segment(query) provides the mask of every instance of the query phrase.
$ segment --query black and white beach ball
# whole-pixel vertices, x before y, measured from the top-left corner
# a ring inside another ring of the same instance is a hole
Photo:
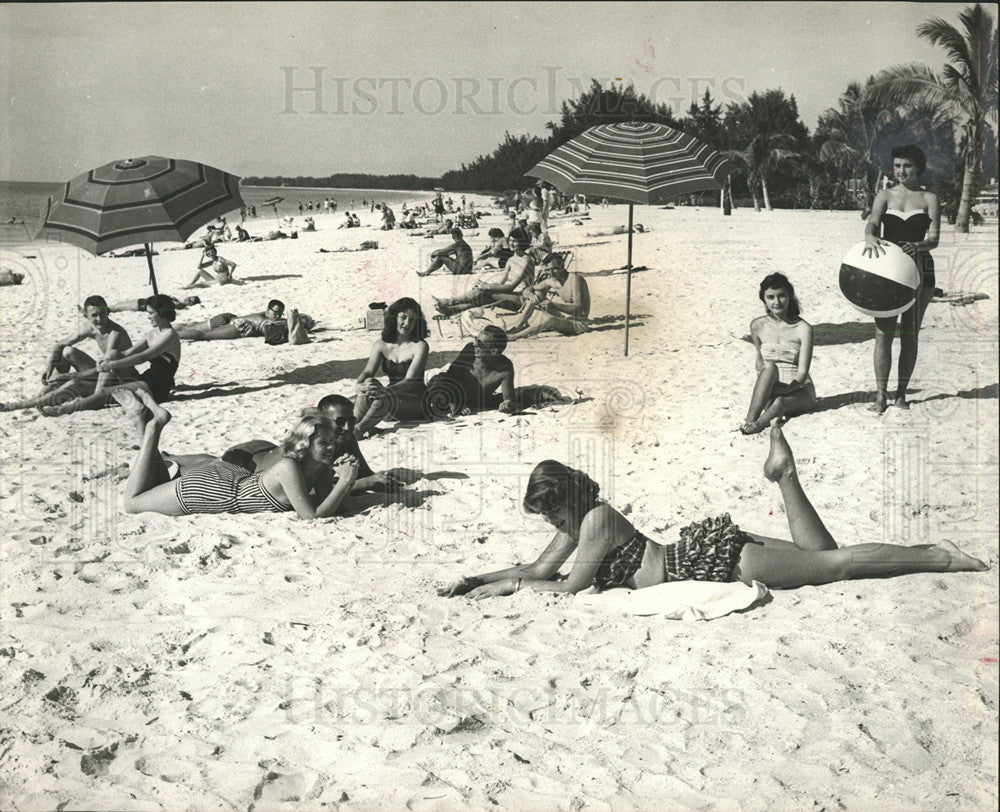
[[[861,242],[853,246],[844,257],[840,269],[839,283],[842,293],[855,308],[866,315],[881,317],[893,316],[904,312],[914,304],[920,283],[920,275],[916,263],[895,244],[883,241],[884,254],[876,257],[870,257],[863,254],[865,243]]]

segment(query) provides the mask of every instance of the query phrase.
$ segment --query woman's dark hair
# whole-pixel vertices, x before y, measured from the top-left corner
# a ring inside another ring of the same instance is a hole
[[[406,310],[412,310],[416,312],[417,318],[417,323],[411,335],[414,342],[424,339],[430,334],[425,317],[419,303],[409,297],[404,297],[392,303],[387,309],[381,336],[382,340],[388,343],[396,343],[398,336],[396,318],[399,313]]]
[[[504,238],[504,232],[500,229],[495,227],[488,230],[488,236],[491,238]]]
[[[268,302],[266,310],[271,310],[277,308],[283,311],[285,310],[285,304],[281,300],[273,299]]]
[[[585,473],[567,466],[555,460],[544,460],[535,467],[529,478],[523,502],[524,510],[530,514],[542,514],[551,512],[566,504],[570,505],[572,514],[582,517],[595,505],[601,487]]]
[[[175,306],[172,300],[169,296],[162,294],[158,294],[146,299],[145,304],[147,310],[151,309],[155,311],[167,321],[172,323],[176,318],[176,311]]]
[[[904,158],[910,160],[916,168],[919,174],[923,173],[926,168],[927,161],[925,153],[920,147],[910,144],[897,146],[892,148],[891,153],[891,158]]]
[[[759,299],[764,302],[765,292],[770,289],[785,289],[789,294],[788,316],[793,319],[799,318],[801,314],[801,307],[794,290],[793,286],[786,276],[780,273],[773,273],[764,278],[760,284],[759,295]]]

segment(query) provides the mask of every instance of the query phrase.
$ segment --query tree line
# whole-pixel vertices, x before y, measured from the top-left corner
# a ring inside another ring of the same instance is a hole
[[[656,122],[682,130],[710,144],[732,161],[736,168],[730,179],[732,196],[759,211],[773,207],[859,209],[866,212],[891,165],[890,152],[894,144],[918,144],[928,156],[928,171],[922,182],[938,191],[946,218],[967,232],[973,203],[984,178],[997,176],[997,39],[994,18],[979,4],[962,11],[958,27],[936,17],[918,26],[917,36],[943,48],[949,61],[940,75],[920,64],[890,67],[863,81],[851,82],[832,107],[822,113],[813,134],[800,119],[795,98],[778,88],[752,93],[746,100],[723,105],[714,101],[709,90],[678,119],[666,104],[656,104],[630,86],[602,86],[596,79],[579,98],[562,103],[559,121],[547,124],[548,136],[507,134],[495,151],[442,176],[441,185],[450,189],[469,189],[498,193],[527,186],[524,173],[551,151],[592,126],[630,120]]]

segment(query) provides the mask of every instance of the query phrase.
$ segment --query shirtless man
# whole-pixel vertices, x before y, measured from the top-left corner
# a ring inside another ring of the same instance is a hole
[[[175,328],[182,339],[194,341],[228,340],[263,336],[264,324],[279,321],[283,316],[286,307],[282,301],[274,299],[269,302],[265,311],[238,316],[230,313],[219,314],[206,321],[179,325]]]
[[[514,290],[524,282],[532,279],[534,271],[534,261],[527,251],[528,241],[518,237],[513,243],[514,255],[508,258],[504,268],[495,274],[483,274],[467,293],[450,299],[434,299],[435,307],[441,315],[450,316],[465,310],[490,304],[512,301],[511,310],[517,309],[520,303],[520,295],[514,295]]]
[[[497,408],[504,413],[514,411],[514,365],[503,353],[507,345],[507,336],[501,328],[488,324],[471,343],[466,344],[445,372],[432,378],[424,398],[431,413],[451,416],[468,414],[486,409]]]
[[[7,404],[0,403],[0,411],[9,411],[60,404],[101,393],[109,386],[138,378],[134,366],[101,373],[99,366],[100,361],[120,358],[133,344],[124,327],[110,320],[108,306],[103,296],[88,296],[83,305],[85,323],[77,333],[60,340],[55,344],[42,377],[43,391],[37,396],[23,401]],[[73,345],[90,337],[97,343],[99,352],[97,360]]]
[[[465,240],[462,230],[454,227],[450,232],[454,242],[448,246],[431,252],[432,262],[425,271],[416,273],[420,276],[425,276],[430,274],[442,267],[446,267],[452,274],[459,275],[471,274],[473,265],[473,253],[471,248]]]
[[[585,320],[589,317],[590,307],[589,287],[581,274],[568,272],[558,255],[553,255],[550,265],[552,275],[526,289],[522,294],[526,306],[517,322],[508,324],[508,340],[516,340],[550,330],[565,335],[579,335],[587,330]]]

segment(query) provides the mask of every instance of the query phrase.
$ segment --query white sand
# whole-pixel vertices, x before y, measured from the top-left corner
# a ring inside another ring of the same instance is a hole
[[[986,292],[991,300],[967,307],[929,306],[909,409],[872,418],[862,404],[872,391],[873,328],[836,289],[840,257],[863,233],[857,213],[638,209],[636,218],[651,230],[636,237],[633,285],[631,355],[622,356],[625,277],[588,275],[600,330],[575,338],[540,338],[511,345],[520,383],[551,383],[582,401],[515,418],[495,413],[384,433],[362,445],[374,468],[411,468],[413,483],[387,506],[377,494],[356,497],[345,518],[303,523],[287,515],[167,517],[121,513],[122,484],[97,473],[131,459],[136,439],[119,409],[47,420],[34,412],[1,415],[3,530],[1,806],[6,809],[273,809],[277,808],[410,809],[996,809],[997,753],[997,233],[945,234],[936,255],[941,288]],[[788,273],[818,334],[812,373],[821,399],[819,412],[792,420],[787,429],[807,492],[841,544],[883,540],[916,545],[948,537],[994,568],[987,574],[922,575],[777,592],[765,606],[704,624],[593,613],[565,597],[526,593],[479,603],[435,597],[435,585],[534,557],[552,533],[519,508],[527,473],[549,456],[586,467],[639,528],[670,540],[682,524],[727,510],[748,531],[788,537],[779,494],[759,473],[768,441],[737,434],[753,381],[753,348],[741,338],[758,312],[757,283],[774,269]],[[268,347],[260,340],[185,345],[165,450],[212,453],[251,437],[281,439],[298,409],[331,392],[350,394],[375,337],[357,326],[370,301],[412,295],[426,305],[469,278],[416,277],[430,250],[448,242],[369,230],[332,230],[342,217],[314,215],[320,231],[291,241],[221,246],[247,285],[209,289],[181,319],[260,309],[273,296],[317,317],[322,328],[311,345]],[[63,247],[42,247],[33,263],[8,253],[3,262],[29,274],[22,287],[2,289],[3,401],[33,393],[52,338],[69,333],[76,306],[92,291],[114,300],[147,295],[144,259],[96,259]],[[576,268],[589,275],[625,264],[625,237],[583,238],[583,233],[626,222],[621,207],[600,211],[583,226],[553,221],[558,243],[605,242],[576,250]],[[156,256],[160,289],[175,294],[194,272],[196,250]],[[430,371],[443,367],[463,342],[452,325],[443,340],[432,327]],[[318,248],[354,247],[378,239],[379,251],[319,255]],[[142,314],[120,315],[135,338],[148,327]],[[492,216],[469,242],[482,247]]]

